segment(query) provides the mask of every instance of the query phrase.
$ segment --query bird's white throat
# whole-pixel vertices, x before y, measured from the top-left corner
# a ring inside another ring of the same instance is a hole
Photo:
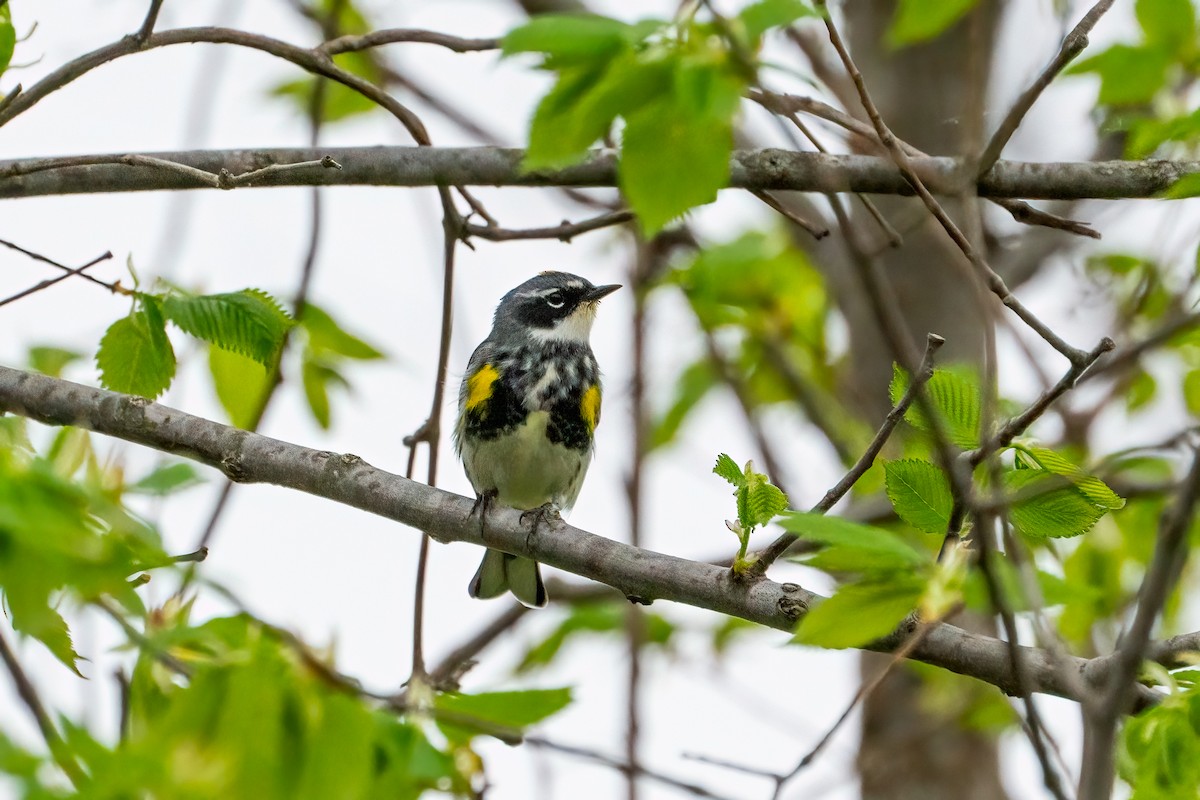
[[[572,313],[558,321],[553,327],[547,329],[541,328],[529,328],[529,335],[534,339],[541,342],[570,342],[587,343],[596,315],[596,303],[583,302]]]

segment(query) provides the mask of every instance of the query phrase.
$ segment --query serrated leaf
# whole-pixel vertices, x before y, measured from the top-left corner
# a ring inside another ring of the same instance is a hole
[[[273,364],[289,330],[295,323],[270,295],[255,289],[247,289],[239,292],[201,296],[169,295],[162,301],[166,316],[183,331],[220,348],[246,356],[266,366]]]
[[[803,539],[825,545],[824,549],[814,555],[802,557],[806,563],[828,571],[839,571],[885,573],[890,572],[909,573],[930,563],[930,556],[917,550],[898,536],[880,528],[839,518],[812,513],[788,512],[780,516],[778,524]]]
[[[812,608],[801,621],[793,638],[793,642],[836,649],[861,646],[888,635],[916,608],[924,589],[923,581],[909,577],[881,583],[855,583],[844,585],[831,597]]]
[[[977,4],[980,0],[900,0],[895,16],[887,34],[887,41],[891,47],[901,47],[936,38],[964,16]]]
[[[787,499],[785,494],[777,487],[768,482],[765,475],[752,473],[743,491],[745,495],[744,503],[739,502],[739,520],[746,531],[769,524],[776,516],[787,508]]]
[[[900,518],[913,527],[927,533],[947,533],[953,506],[953,498],[945,472],[930,462],[918,459],[906,459],[884,463],[886,489],[888,497]]]
[[[141,296],[138,310],[112,324],[101,339],[96,355],[96,363],[100,373],[101,384],[107,389],[154,399],[168,388],[175,374],[176,358],[165,328],[165,322],[156,299]]]
[[[947,436],[952,443],[962,448],[975,448],[979,443],[981,398],[978,380],[968,367],[950,369],[935,369],[932,376],[925,385],[925,391],[931,405],[943,422]],[[935,427],[915,400],[906,412],[905,420],[917,430],[932,433]],[[909,384],[909,377],[899,365],[893,365],[893,377],[889,390],[893,405],[898,404]]]
[[[126,491],[153,496],[166,496],[203,483],[203,480],[198,471],[192,464],[184,462],[176,462],[159,467],[134,483],[126,487]]]
[[[732,485],[736,487],[740,487],[744,485],[746,481],[745,476],[741,469],[731,457],[724,453],[718,455],[712,471]]]
[[[311,303],[307,303],[300,323],[308,335],[308,345],[315,352],[320,354],[331,353],[348,358],[359,360],[375,360],[385,358],[384,353],[364,340],[344,330],[327,312]]]
[[[231,423],[236,427],[248,430],[255,426],[270,383],[270,371],[260,363],[242,355],[215,347],[209,347],[209,366],[215,392]]]
[[[1022,499],[1014,500],[1009,510],[1009,517],[1015,528],[1025,535],[1034,538],[1065,538],[1078,536],[1089,531],[1107,511],[1093,503],[1074,485],[1056,488],[1065,479],[1047,471],[1028,469],[1004,472],[1003,481],[1009,493],[1033,495]]]
[[[1067,477],[1089,501],[1103,509],[1112,510],[1123,508],[1126,501],[1119,496],[1099,478],[1089,475],[1076,465],[1057,452],[1046,448],[1029,447],[1021,449],[1034,459],[1041,468],[1053,474]]]

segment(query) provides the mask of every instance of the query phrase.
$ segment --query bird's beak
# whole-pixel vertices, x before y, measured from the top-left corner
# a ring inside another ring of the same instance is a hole
[[[591,303],[597,302],[603,298],[621,288],[620,284],[614,284],[610,285],[604,285],[595,287],[584,296],[583,301]]]

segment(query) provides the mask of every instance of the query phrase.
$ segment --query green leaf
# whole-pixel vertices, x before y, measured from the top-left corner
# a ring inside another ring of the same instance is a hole
[[[814,513],[788,512],[780,517],[779,524],[802,539],[826,545],[825,549],[812,556],[803,557],[805,563],[830,571],[911,573],[915,568],[928,566],[931,557],[915,549],[900,537],[881,528]]]
[[[1067,477],[1088,500],[1101,509],[1112,510],[1123,508],[1126,502],[1098,478],[1087,474],[1082,469],[1057,452],[1045,448],[1031,447],[1021,447],[1021,451],[1030,457],[1043,469],[1053,474]]]
[[[335,81],[318,77],[305,77],[280,83],[269,91],[270,95],[289,100],[297,112],[307,118],[311,118],[314,101],[314,94],[319,89],[323,93],[320,101],[321,119],[325,122],[336,122],[366,114],[381,108],[376,102],[356,90]],[[375,85],[383,82],[385,77],[380,68],[375,55],[368,51],[337,54],[333,58],[334,63],[343,69]],[[343,28],[342,33],[351,32]]]
[[[385,358],[384,353],[362,339],[347,332],[324,310],[308,302],[305,306],[300,323],[308,335],[308,345],[315,352],[321,354],[332,354],[358,360],[375,360]]]
[[[1109,106],[1136,105],[1150,102],[1165,85],[1168,71],[1172,58],[1170,53],[1162,48],[1116,44],[1098,54],[1069,67],[1065,74],[1079,74],[1094,73],[1099,76],[1101,82],[1098,103]]]
[[[162,312],[156,299],[145,295],[139,295],[139,308],[111,325],[101,339],[96,355],[96,363],[100,373],[101,384],[108,389],[155,399],[168,388],[175,374],[176,364],[175,354],[166,333]]]
[[[748,470],[746,475],[747,481],[739,495],[739,519],[745,532],[769,524],[776,516],[787,508],[787,499],[782,490],[770,483],[765,475]]]
[[[168,318],[183,331],[220,348],[246,356],[266,366],[273,364],[289,330],[295,323],[270,295],[254,288],[234,293],[201,296],[169,295],[164,299],[164,309]]]
[[[14,53],[16,41],[16,33],[11,17],[11,6],[6,3],[0,10],[0,74],[7,70],[11,62]]]
[[[590,602],[572,606],[569,613],[558,626],[545,638],[528,649],[514,670],[518,674],[523,674],[551,663],[567,642],[583,634],[604,635],[624,635],[628,618],[628,604],[623,602]],[[660,615],[645,612],[642,616],[644,643],[665,648],[669,645],[676,631],[676,625]]]
[[[953,506],[953,499],[948,481],[943,471],[932,463],[918,459],[903,460],[886,462],[884,466],[887,495],[900,518],[913,527],[926,533],[947,533]]]
[[[443,722],[441,726],[450,738],[461,740],[469,739],[476,732],[469,731],[462,727],[469,720],[476,720],[483,724],[479,727],[486,731],[488,726],[501,726],[519,731],[552,715],[566,707],[571,701],[571,691],[568,687],[559,689],[506,691],[471,695],[465,694],[440,694],[435,698],[434,707],[439,710],[449,712],[462,719],[449,723]]]
[[[501,52],[506,56],[524,52],[544,53],[551,65],[565,65],[602,60],[621,50],[629,43],[633,29],[626,23],[606,17],[588,14],[568,15],[542,14],[504,35]]]
[[[176,462],[159,467],[134,483],[127,487],[127,491],[154,496],[166,496],[203,483],[203,479],[192,464],[185,462]]]
[[[331,424],[331,411],[328,393],[329,383],[339,383],[344,386],[348,386],[347,382],[336,370],[319,362],[306,358],[302,364],[302,379],[306,398],[311,412],[321,428],[328,430]]]
[[[83,353],[52,346],[34,346],[29,348],[28,357],[28,362],[31,369],[51,377],[60,378],[66,366],[83,358]]]
[[[949,441],[961,448],[975,448],[979,443],[981,396],[977,377],[969,367],[960,367],[947,369],[935,369],[933,375],[925,385],[925,391],[934,410],[943,421]],[[914,401],[906,413],[905,420],[917,430],[933,433],[934,426],[922,409],[919,402]],[[909,377],[899,365],[894,365],[890,393],[893,405],[898,404],[909,384]]]
[[[652,450],[665,446],[673,441],[687,418],[700,402],[717,383],[717,376],[709,359],[701,358],[683,370],[676,383],[674,400],[666,412],[652,423],[647,449]]]
[[[1064,538],[1078,536],[1090,530],[1106,511],[1092,502],[1075,486],[1059,486],[1064,479],[1044,470],[1018,469],[1004,473],[1003,479],[1006,489],[1018,495],[1031,494],[1024,499],[1013,500],[1009,514],[1014,527],[1024,535],[1034,538]]]
[[[724,453],[720,453],[713,468],[713,472],[724,479],[733,486],[739,488],[745,484],[746,479],[744,474],[731,457]]]
[[[888,635],[916,608],[925,586],[920,579],[898,577],[898,579],[882,583],[853,583],[842,586],[833,596],[811,609],[801,621],[792,641],[799,643],[837,649],[864,645]]]
[[[1139,370],[1132,376],[1129,388],[1125,396],[1126,410],[1130,412],[1136,411],[1144,407],[1154,399],[1157,391],[1157,384],[1153,376],[1143,370]],[[1200,190],[1200,184],[1197,189]]]
[[[789,25],[801,18],[817,16],[817,12],[807,3],[796,0],[760,0],[745,7],[737,16],[752,43],[757,44],[764,34],[770,29]]]
[[[1164,196],[1169,199],[1182,199],[1200,196],[1200,173],[1193,173],[1182,177],[1170,186]]]
[[[256,425],[264,397],[269,390],[270,373],[266,367],[256,361],[233,352],[215,347],[209,347],[209,366],[215,392],[231,423],[236,427],[248,430]]]
[[[1147,43],[1165,48],[1168,52],[1177,53],[1193,46],[1196,33],[1195,11],[1191,0],[1137,0],[1135,7],[1136,16],[1142,28]]]
[[[1194,369],[1185,374],[1183,381],[1183,390],[1185,402],[1188,412],[1194,416],[1200,416],[1200,369]]]
[[[890,46],[898,48],[936,38],[964,16],[977,5],[978,0],[900,0],[895,16],[887,34],[887,41]]]
[[[685,62],[676,67],[671,95],[647,104],[627,116],[622,142],[619,175],[621,189],[638,217],[643,233],[648,236],[658,232],[670,221],[695,206],[712,202],[728,181],[732,148],[732,118],[744,89],[744,82],[720,66],[706,63],[691,64]]]

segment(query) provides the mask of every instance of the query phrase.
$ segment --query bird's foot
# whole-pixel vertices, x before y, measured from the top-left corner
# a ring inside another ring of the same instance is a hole
[[[486,523],[487,517],[494,506],[498,496],[498,490],[492,489],[478,494],[474,503],[469,513],[468,518],[479,514],[480,534],[482,538],[486,536]]]
[[[524,511],[520,517],[520,522],[524,525],[531,522],[531,528],[526,538],[527,542],[535,537],[543,525],[549,527],[556,523],[561,523],[562,520],[558,504],[551,502],[538,507]]]

